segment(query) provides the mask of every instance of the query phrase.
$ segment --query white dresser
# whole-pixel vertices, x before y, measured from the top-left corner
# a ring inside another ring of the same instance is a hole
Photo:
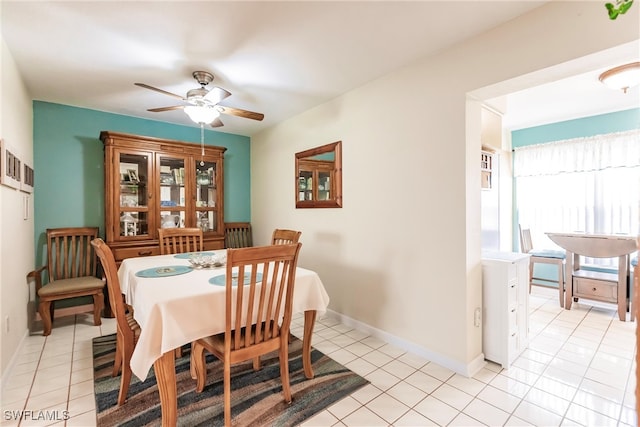
[[[506,252],[482,251],[483,298],[483,351],[486,359],[501,364],[503,368],[508,369],[513,361],[528,346],[529,329],[529,254]]]

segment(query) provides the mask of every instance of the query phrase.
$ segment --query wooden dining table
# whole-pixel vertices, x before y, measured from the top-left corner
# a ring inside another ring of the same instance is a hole
[[[566,250],[565,282],[566,286],[565,301],[565,308],[570,311],[572,304],[572,300],[579,297],[616,304],[620,321],[626,320],[626,312],[630,312],[630,320],[634,321],[634,314],[631,306],[633,298],[629,295],[633,290],[628,288],[627,284],[630,261],[630,255],[637,250],[636,236],[616,234],[574,233],[565,233],[548,232],[547,235],[554,243]],[[596,269],[586,269],[581,266],[580,257],[605,258],[617,258],[617,271],[613,273],[603,272]]]
[[[212,278],[226,274],[226,267],[207,269],[190,269],[189,254],[180,254],[130,258],[123,260],[118,272],[121,289],[127,303],[133,307],[135,320],[140,324],[141,333],[131,359],[131,370],[140,380],[144,381],[153,365],[159,391],[163,426],[174,426],[177,422],[177,394],[175,360],[175,349],[203,337],[225,332],[225,286],[217,285],[222,282]],[[314,378],[311,363],[311,340],[316,317],[325,313],[329,302],[329,297],[317,273],[297,266],[293,302],[293,313],[304,313],[303,346],[303,365],[306,378]],[[205,254],[226,255],[225,250],[205,251]]]

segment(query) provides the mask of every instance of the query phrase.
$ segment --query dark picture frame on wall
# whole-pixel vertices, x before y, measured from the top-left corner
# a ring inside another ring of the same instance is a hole
[[[34,186],[34,182],[35,174],[34,170],[30,165],[23,161],[23,172],[20,189],[21,191],[29,194],[33,192]]]
[[[2,161],[2,165],[0,177],[0,183],[5,186],[19,190],[21,187],[21,181],[22,163],[13,148],[9,147],[4,139],[0,139],[0,156]]]

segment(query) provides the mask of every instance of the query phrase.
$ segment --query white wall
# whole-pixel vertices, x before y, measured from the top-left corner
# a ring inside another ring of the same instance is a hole
[[[256,244],[266,244],[274,227],[302,229],[300,265],[318,271],[331,298],[330,309],[407,343],[410,347],[459,372],[471,373],[482,359],[481,330],[473,326],[473,310],[481,305],[480,230],[480,100],[466,95],[476,90],[637,39],[639,32],[638,6],[615,22],[609,21],[601,2],[552,2],[477,38],[410,66],[392,73],[274,127],[252,138],[252,220]],[[294,152],[339,140],[343,140],[343,209],[295,209]],[[493,96],[502,95],[499,87],[488,91]]]
[[[34,232],[33,211],[31,207],[28,220],[23,220],[23,198],[28,197],[32,202],[32,196],[11,188],[0,186],[0,339],[1,346],[0,364],[3,380],[21,340],[28,334],[27,316],[29,300],[29,289],[26,279],[27,273],[34,269]],[[3,40],[0,37],[0,92],[2,96],[0,107],[0,138],[15,149],[20,158],[33,166],[33,129],[32,102],[20,77],[12,56]]]

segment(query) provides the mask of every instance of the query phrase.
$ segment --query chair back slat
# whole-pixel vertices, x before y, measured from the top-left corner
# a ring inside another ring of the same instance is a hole
[[[519,224],[520,236],[521,253],[529,253],[533,248],[531,236],[530,229],[526,228],[522,228]]]
[[[190,252],[204,251],[203,238],[203,231],[199,228],[159,228],[159,236],[160,254],[176,254]]]
[[[272,235],[272,239],[271,244],[273,245],[286,244],[293,244],[298,243],[299,239],[301,235],[301,231],[292,230],[284,229],[275,229]]]
[[[251,224],[248,222],[230,222],[225,224],[225,248],[244,248],[253,246]]]
[[[229,249],[227,255],[226,288],[226,325],[225,344],[226,350],[231,351],[256,345],[278,338],[284,332],[288,333],[290,325],[296,265],[301,243],[287,245],[274,245],[249,248]]]
[[[98,227],[70,227],[66,228],[47,229],[47,254],[49,270],[49,280],[53,281],[57,280],[97,275],[97,267],[98,263],[92,245],[89,243],[98,236]]]

